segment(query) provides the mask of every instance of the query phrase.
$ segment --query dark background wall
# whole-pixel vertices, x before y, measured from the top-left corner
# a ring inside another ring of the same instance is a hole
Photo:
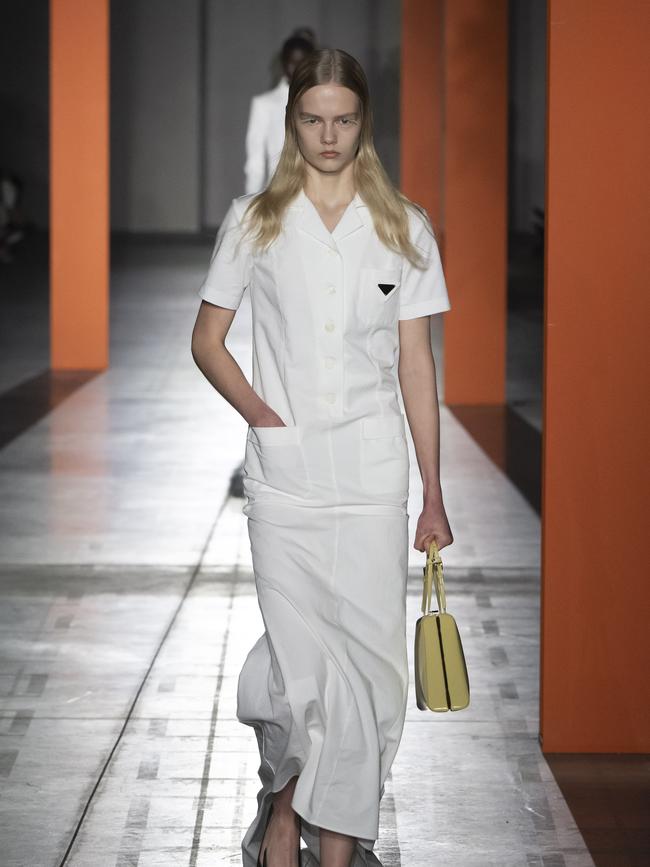
[[[26,0],[26,2],[0,2],[0,166],[19,175],[25,184],[25,210],[31,220],[40,228],[49,225],[48,205],[49,149],[48,66],[49,46],[49,13],[47,0]]]
[[[200,13],[202,4],[196,0],[114,0],[111,4],[111,221],[113,229],[135,231],[196,231],[200,226],[198,203],[201,180],[199,170],[201,101],[200,72]]]
[[[273,54],[294,27],[310,24],[316,31],[320,44],[341,47],[357,56],[368,74],[374,104],[377,148],[391,177],[398,184],[400,8],[396,0],[260,0],[183,0],[113,0],[111,7],[111,216],[114,230],[192,232],[217,225],[230,198],[243,192],[243,144],[251,96],[274,85],[271,74]],[[25,210],[37,227],[48,226],[48,0],[0,4],[0,164],[20,173],[25,182]],[[543,115],[545,28],[545,3],[528,0],[513,0],[511,10],[511,186],[510,227],[526,232],[531,226],[533,206],[543,204]]]
[[[250,0],[236,4],[214,0],[208,4],[206,67],[205,71],[206,121],[204,142],[206,176],[204,218],[207,224],[217,223],[229,198],[242,193],[244,182],[242,148],[251,96],[276,84],[271,68],[273,57],[285,37],[298,26],[309,25],[315,30],[320,45],[341,48],[353,54],[364,67],[377,110],[375,120],[377,146],[388,170],[395,175],[398,160],[399,108],[399,4],[385,0],[350,3],[345,0],[293,0],[289,2],[274,0],[263,4]],[[231,81],[230,93],[224,92],[225,81]]]
[[[172,0],[112,0],[112,36],[112,222],[114,229],[137,230],[192,231],[218,224],[231,198],[244,192],[244,142],[251,96],[276,85],[274,59],[284,39],[298,26],[313,26],[320,44],[343,48],[356,56],[365,68],[375,102],[377,146],[389,172],[395,177],[398,162],[399,110],[399,4],[388,0],[365,0],[351,4],[345,0],[254,0],[186,0],[182,5]]]
[[[511,231],[528,233],[535,218],[532,209],[544,206],[545,177],[546,29],[546,0],[510,0],[509,9],[509,221]]]

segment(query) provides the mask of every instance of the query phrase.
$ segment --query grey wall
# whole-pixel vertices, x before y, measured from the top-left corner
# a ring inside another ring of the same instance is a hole
[[[200,71],[199,37],[201,0],[114,0],[111,4],[111,222],[114,229],[137,231],[196,231],[200,225],[199,199]]]
[[[27,2],[0,2],[0,166],[19,175],[24,184],[24,210],[27,219],[40,229],[49,225],[49,86],[48,71],[49,49],[49,9],[47,0],[27,0]]]
[[[391,177],[398,183],[399,95],[399,30],[400,4],[392,0],[274,0],[186,0],[112,0],[111,188],[113,229],[130,230],[192,231],[218,225],[231,198],[244,192],[244,140],[251,96],[275,85],[273,59],[284,38],[297,26],[309,25],[315,28],[320,44],[343,48],[359,58],[369,79],[376,120],[376,146]]]
[[[360,61],[368,77],[375,114],[375,144],[389,173],[397,183],[399,126],[399,39],[400,4],[391,0],[295,0],[266,0],[242,0],[236,4],[223,0],[209,0],[207,18],[205,160],[205,221],[209,226],[218,223],[229,200],[243,192],[243,144],[251,96],[273,86],[277,82],[272,76],[272,57],[288,34],[299,25],[309,25],[315,29],[320,46],[336,47],[348,51]]]
[[[509,193],[510,201],[509,222],[511,230],[529,233],[533,219],[532,209],[536,206],[544,207],[545,177],[546,33],[546,0],[510,0],[509,80],[510,97],[509,108]]]
[[[390,176],[398,184],[400,2],[393,0],[187,0],[111,0],[111,216],[113,229],[192,232],[217,225],[230,198],[243,192],[243,146],[250,96],[271,86],[271,60],[285,35],[298,25],[315,27],[321,44],[342,47],[357,56],[369,77],[375,117],[375,142]],[[0,2],[0,164],[18,172],[24,180],[26,217],[42,228],[48,226],[48,0],[28,0],[20,3]],[[530,230],[533,207],[544,203],[546,1],[542,0],[511,0],[510,81],[510,224],[516,231]]]

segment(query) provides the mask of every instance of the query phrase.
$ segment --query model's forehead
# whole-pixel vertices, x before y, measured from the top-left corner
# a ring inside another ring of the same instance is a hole
[[[312,87],[303,94],[298,105],[299,111],[316,114],[322,116],[356,112],[359,104],[357,95],[350,89],[341,85],[331,84],[325,84]]]

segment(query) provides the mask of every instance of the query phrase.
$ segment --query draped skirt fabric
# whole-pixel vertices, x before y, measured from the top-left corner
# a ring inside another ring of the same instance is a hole
[[[319,865],[319,828],[326,828],[358,838],[354,867],[381,867],[373,848],[379,832],[379,807],[384,785],[402,735],[408,690],[405,608],[408,555],[408,461],[403,415],[354,419],[343,424],[249,429],[244,466],[245,506],[257,594],[265,630],[248,653],[238,679],[237,718],[254,729],[260,753],[258,811],[242,842],[243,867],[255,867],[273,793],[283,788],[293,776],[299,776],[291,804],[302,819],[302,834],[308,848],[301,865]]]

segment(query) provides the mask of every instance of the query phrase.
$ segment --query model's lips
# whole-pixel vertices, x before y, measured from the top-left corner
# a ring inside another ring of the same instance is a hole
[[[340,153],[335,151],[325,151],[320,153],[322,156],[331,158],[340,155]]]

